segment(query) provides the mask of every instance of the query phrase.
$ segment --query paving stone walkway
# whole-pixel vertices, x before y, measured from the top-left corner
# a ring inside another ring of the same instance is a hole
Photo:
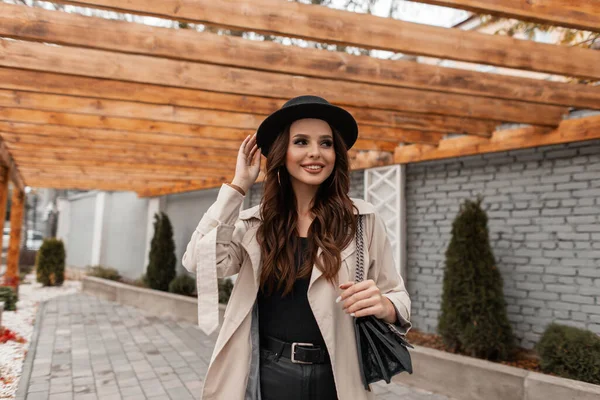
[[[20,388],[16,400],[167,399],[176,400],[199,399],[202,381],[207,369],[216,335],[206,336],[192,323],[144,315],[137,309],[102,300],[82,293],[77,294],[58,297],[46,302],[36,323],[36,328],[39,332],[33,360],[29,382],[20,381],[27,388]],[[382,384],[374,387],[378,400],[448,400],[448,398],[395,384],[389,385]]]

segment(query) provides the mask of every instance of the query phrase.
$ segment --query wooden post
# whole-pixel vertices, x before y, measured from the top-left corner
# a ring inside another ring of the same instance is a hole
[[[6,209],[7,203],[9,175],[8,174],[8,168],[4,166],[0,166],[0,232],[4,233],[4,226]],[[3,241],[3,235],[1,240],[0,238],[0,249],[2,249],[4,244]],[[0,265],[2,262],[2,253],[0,250]]]
[[[19,261],[21,233],[23,218],[24,204],[25,196],[24,192],[13,186],[12,200],[10,218],[11,227],[10,234],[10,239],[7,257],[7,268],[4,285],[13,287],[16,293],[18,292],[19,278]]]

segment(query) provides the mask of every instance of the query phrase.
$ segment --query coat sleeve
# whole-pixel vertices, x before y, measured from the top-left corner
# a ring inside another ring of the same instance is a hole
[[[234,275],[239,272],[243,260],[242,255],[241,241],[247,228],[245,221],[239,219],[239,215],[244,196],[230,186],[223,184],[218,194],[217,199],[204,215],[192,235],[182,259],[182,264],[189,272],[198,273],[197,268],[216,268],[218,278]],[[215,265],[206,265],[200,254],[213,254]]]
[[[378,214],[370,214],[370,222],[367,226],[368,238],[368,246],[370,258],[370,264],[368,274],[368,279],[373,279],[383,295],[387,297],[393,304],[396,310],[397,320],[395,324],[402,334],[408,332],[412,325],[410,321],[410,316],[411,302],[402,277],[398,272],[393,257],[393,250],[389,240],[384,222]]]

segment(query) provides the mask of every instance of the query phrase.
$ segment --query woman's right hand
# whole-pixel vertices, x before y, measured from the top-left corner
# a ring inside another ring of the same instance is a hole
[[[233,181],[231,183],[240,187],[247,193],[250,188],[255,182],[258,177],[260,171],[261,153],[256,144],[256,133],[251,136],[248,136],[242,143],[239,150],[237,158],[235,174]]]

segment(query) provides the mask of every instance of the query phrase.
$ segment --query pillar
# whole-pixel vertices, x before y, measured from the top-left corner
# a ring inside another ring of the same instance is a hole
[[[22,227],[25,196],[24,192],[14,186],[13,187],[10,220],[11,225],[9,246],[7,256],[7,270],[5,276],[5,285],[13,287],[16,293],[18,291],[19,277],[19,262],[21,235]]]
[[[0,165],[0,233],[4,233],[4,226],[6,210],[7,205],[8,189],[8,181],[9,183],[8,174],[8,168]],[[3,235],[1,240],[0,238],[0,249],[4,247],[3,239]],[[0,264],[2,264],[2,255],[0,250]]]

